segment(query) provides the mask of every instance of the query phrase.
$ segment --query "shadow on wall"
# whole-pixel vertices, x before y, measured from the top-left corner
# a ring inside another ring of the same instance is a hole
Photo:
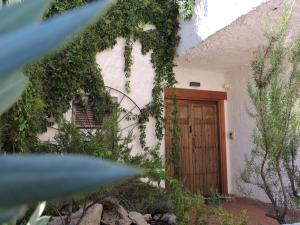
[[[178,47],[178,54],[181,55],[185,53],[188,49],[196,45],[202,41],[201,34],[199,29],[202,19],[207,16],[208,12],[208,0],[195,0],[195,7],[192,19],[188,21],[184,21],[184,20],[180,21],[180,28],[181,28],[179,32],[181,37],[181,41]]]

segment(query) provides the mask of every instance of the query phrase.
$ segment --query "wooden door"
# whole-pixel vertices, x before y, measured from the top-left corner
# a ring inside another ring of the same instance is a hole
[[[207,196],[212,192],[216,191],[220,192],[220,158],[218,130],[218,110],[216,102],[204,101],[198,101],[178,100],[179,114],[180,138],[180,160],[179,164],[180,168],[180,179],[184,186],[194,193],[198,193]],[[170,151],[172,138],[171,133],[172,126],[171,122],[172,102],[168,99],[166,102],[166,150],[167,156]],[[173,170],[171,165],[168,169],[169,174],[173,175]]]

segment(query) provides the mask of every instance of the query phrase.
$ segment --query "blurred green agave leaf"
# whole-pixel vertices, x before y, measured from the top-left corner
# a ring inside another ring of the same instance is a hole
[[[27,224],[25,225],[32,225],[43,224],[43,223],[47,224],[49,220],[49,217],[47,217],[41,218],[41,216],[44,211],[46,206],[46,202],[41,202],[43,203],[39,203],[33,214],[31,216]]]
[[[2,34],[24,26],[32,23],[39,19],[41,19],[46,9],[50,6],[51,0],[26,0],[24,3],[20,4],[16,4],[12,6],[6,7],[0,10],[0,35]]]
[[[24,27],[0,36],[0,76],[8,73],[19,68],[25,64],[47,53],[52,49],[57,47],[81,27],[88,24],[94,19],[99,15],[99,11],[104,12],[113,1],[109,0],[100,0],[86,6],[75,9],[58,16],[55,16],[40,24],[36,24]]]
[[[16,102],[18,98],[22,93],[25,88],[28,81],[28,78],[23,75],[22,73],[17,72],[15,73],[9,74],[2,76],[0,76],[0,115],[12,106],[14,102]]]
[[[138,170],[130,167],[123,166],[106,161],[90,157],[71,155],[66,156],[52,155],[11,155],[0,157],[0,207],[4,208],[47,200],[55,198],[64,197],[84,190],[89,189],[124,178],[138,175]]]
[[[44,216],[39,218],[38,218],[35,224],[29,224],[32,225],[47,225],[50,219],[50,217],[48,216]]]
[[[18,217],[23,215],[23,214],[25,210],[25,208],[23,207],[16,207],[12,208],[2,209],[0,207],[0,224],[4,224],[2,223],[13,220]]]

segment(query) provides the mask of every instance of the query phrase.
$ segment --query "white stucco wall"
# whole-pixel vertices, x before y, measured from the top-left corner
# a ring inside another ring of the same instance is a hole
[[[201,68],[189,67],[184,67],[179,64],[174,70],[178,84],[176,84],[176,88],[191,88],[188,84],[192,81],[201,83],[201,87],[196,89],[202,90],[225,91],[223,86],[227,84],[232,87],[228,91],[228,99],[225,103],[227,158],[228,188],[230,193],[237,195],[241,195],[238,185],[237,180],[244,165],[244,156],[251,150],[251,136],[254,123],[249,117],[246,111],[246,106],[250,104],[247,95],[247,81],[251,73],[250,67],[238,67],[232,71],[229,71],[225,74],[203,70]],[[141,46],[139,42],[136,42],[133,47],[133,62],[131,84],[131,93],[129,95],[141,108],[151,101],[151,92],[153,85],[154,72],[150,60],[150,54],[144,55],[141,54]],[[102,52],[97,55],[97,62],[101,69],[105,85],[115,88],[125,93],[124,85],[125,83],[124,72],[124,60],[123,55],[125,40],[120,38],[114,48]],[[152,146],[156,145],[156,140],[154,130],[155,121],[153,120],[147,125],[147,145]],[[265,196],[259,191],[246,185],[246,191],[251,190],[253,197],[263,200],[266,200]],[[135,153],[142,151],[137,138],[133,149]],[[236,136],[235,140],[229,139],[229,132],[235,132]],[[164,155],[164,140],[162,143],[161,154]],[[135,129],[135,135],[139,134],[138,129]]]
[[[143,107],[152,100],[151,94],[153,86],[154,71],[151,63],[150,62],[150,53],[146,55],[141,55],[141,46],[139,42],[135,42],[133,46],[133,61],[131,83],[131,92],[127,95],[136,102],[139,107]],[[97,54],[96,61],[101,69],[105,85],[115,88],[125,93],[124,61],[123,55],[124,51],[125,40],[120,37],[113,49],[109,49]],[[223,86],[226,84],[225,75],[219,73],[202,70],[198,68],[188,68],[178,65],[174,71],[178,82],[176,85],[177,88],[190,88],[189,83],[193,81],[202,83],[199,90],[225,91]],[[151,120],[147,125],[147,145],[154,147],[157,142],[155,135],[155,121]],[[134,148],[133,149],[135,153],[136,153],[142,150],[137,137],[133,144]],[[231,167],[228,167],[229,187],[229,191],[231,192],[233,183],[231,177]],[[163,139],[161,149],[161,155],[164,156],[165,148],[164,141]],[[227,103],[225,103],[225,116],[227,119]],[[134,132],[138,137],[139,133],[137,127]],[[228,153],[227,157],[229,162],[231,156]],[[122,102],[122,107],[126,107],[126,103]],[[125,126],[124,124],[120,124],[121,128]],[[228,139],[226,143],[230,143]]]
[[[131,88],[131,92],[128,94],[137,104],[141,108],[151,101],[152,97],[150,92],[144,90],[152,90],[153,86],[153,80],[155,72],[150,61],[151,57],[150,53],[146,55],[141,55],[141,45],[139,42],[135,42],[133,46],[132,57],[133,61],[131,77],[130,78]],[[106,86],[113,87],[125,93],[125,85],[126,79],[124,79],[124,53],[125,39],[119,37],[116,44],[113,49],[108,49],[102,52],[97,54],[96,61],[100,68],[102,73],[104,82]]]
[[[244,184],[239,178],[242,170],[245,168],[245,156],[249,154],[252,149],[252,139],[253,130],[255,127],[255,122],[248,114],[247,109],[252,109],[252,105],[247,90],[247,81],[251,78],[252,72],[250,66],[242,66],[234,68],[225,75],[226,82],[231,85],[231,89],[228,92],[228,119],[227,128],[228,132],[235,132],[236,136],[235,140],[229,139],[227,144],[229,157],[228,163],[231,173],[230,181],[232,188],[231,193],[232,193],[238,196],[247,194],[256,199],[264,201],[268,201],[267,196],[259,189],[253,186]]]
[[[183,67],[179,64],[175,69],[174,71],[176,75],[176,78],[178,82],[176,85],[177,88],[189,88],[194,89],[196,89],[188,86],[190,82],[200,82],[201,86],[197,89],[202,90],[223,91],[224,91],[225,77],[224,75],[219,73],[203,70],[200,68]]]
[[[244,165],[243,159],[245,154],[251,149],[251,135],[254,124],[246,113],[246,106],[249,102],[247,96],[246,84],[251,71],[248,67],[237,67],[230,71],[225,71],[224,73],[205,70],[201,67],[184,65],[179,65],[175,69],[176,78],[178,83],[175,87],[182,88],[189,88],[189,82],[193,81],[201,83],[200,90],[224,91],[224,85],[228,84],[232,87],[228,92],[228,100],[225,104],[225,109],[227,145],[228,188],[230,193],[240,195],[236,179]],[[248,12],[261,3],[268,0],[228,0],[224,1],[216,0],[197,0],[197,5],[195,9],[195,14],[190,22],[181,21],[180,26],[181,41],[178,50],[178,54],[183,54],[189,48],[194,46],[214,33],[228,25],[240,16]],[[131,93],[127,95],[141,108],[151,101],[151,93],[153,85],[154,70],[150,61],[151,57],[150,53],[146,55],[141,55],[141,43],[135,42],[133,46],[133,61],[131,83]],[[96,61],[101,69],[105,85],[112,87],[125,93],[124,60],[123,55],[124,51],[125,39],[119,38],[116,45],[112,48],[97,54]],[[156,142],[155,131],[155,121],[151,120],[147,126],[147,145],[151,147],[155,146]],[[55,129],[49,129],[48,133],[41,136],[44,140],[51,139],[55,133]],[[142,151],[137,137],[133,144],[135,153]],[[264,201],[265,197],[257,189],[253,191],[253,196]],[[123,102],[122,106],[130,110],[131,101]],[[229,139],[229,132],[236,132],[236,140]],[[133,132],[138,138],[139,132],[137,127]],[[163,140],[161,151],[164,156],[164,142]],[[120,97],[117,93],[112,93],[113,96]],[[126,127],[126,122],[120,126]],[[68,112],[66,116],[71,116]]]
[[[119,38],[113,49],[109,49],[97,54],[96,61],[101,69],[104,82],[105,85],[116,89],[127,94],[141,109],[152,100],[153,79],[155,74],[151,61],[151,53],[144,55],[141,54],[141,45],[138,41],[133,44],[133,49],[132,53],[133,61],[131,76],[130,81],[131,91],[128,95],[125,90],[125,86],[126,80],[124,74],[124,55],[123,57],[125,43],[125,39]],[[150,147],[154,147],[156,143],[155,130],[155,122],[152,118],[147,125],[147,131],[146,129],[147,137],[146,144]],[[133,143],[134,147],[133,149],[134,153],[139,153],[142,149],[138,141],[139,131],[137,127],[132,131],[136,137]],[[133,107],[132,102],[127,100],[121,102],[121,106],[129,110]],[[128,122],[123,120],[120,125],[121,129],[128,126]],[[113,97],[123,98],[122,96],[112,92]],[[134,113],[139,113],[136,108]],[[126,135],[127,130],[125,130],[123,135]]]
[[[181,41],[178,50],[179,55],[183,55],[188,49],[198,44],[219,30],[229,25],[235,20],[241,16],[249,12],[261,4],[269,0],[228,0],[224,1],[218,0],[196,0],[196,5],[193,17],[191,21],[181,21],[180,24],[181,29],[180,31]]]
[[[249,104],[246,87],[247,81],[251,71],[249,67],[244,67],[238,68],[225,74],[204,70],[200,68],[182,66],[179,64],[174,71],[178,82],[176,88],[189,88],[189,82],[201,82],[201,87],[196,89],[203,90],[224,91],[224,85],[228,84],[232,87],[228,92],[228,99],[225,103],[227,158],[228,188],[230,193],[237,195],[241,194],[237,184],[237,178],[244,167],[243,159],[245,155],[251,148],[251,135],[254,124],[248,116],[246,110],[246,105]],[[127,95],[141,108],[151,101],[151,93],[153,86],[154,71],[150,60],[151,54],[141,55],[141,46],[139,42],[135,42],[133,46],[133,61],[131,83],[131,93]],[[101,70],[105,85],[115,88],[125,93],[124,60],[123,53],[124,51],[125,39],[119,38],[116,45],[112,48],[97,54],[96,60]],[[147,145],[154,147],[156,143],[155,130],[155,121],[151,120],[147,125]],[[50,127],[46,134],[41,135],[42,140],[53,140],[56,130]],[[133,149],[134,153],[139,153],[142,149],[137,138],[133,142]],[[264,201],[265,198],[257,189],[253,189],[253,196]],[[236,140],[229,139],[229,132],[236,132]],[[130,102],[125,101],[122,105],[128,109],[132,106]],[[162,157],[164,155],[164,141],[163,139],[161,150]],[[138,138],[139,132],[137,127],[133,132]],[[68,112],[65,116],[70,119],[72,112]],[[112,95],[116,97],[122,97],[115,94],[112,91]],[[120,126],[126,127],[126,122]]]

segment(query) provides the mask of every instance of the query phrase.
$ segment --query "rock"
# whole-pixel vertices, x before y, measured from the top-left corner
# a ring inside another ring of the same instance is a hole
[[[169,213],[165,213],[161,218],[160,220],[163,222],[165,222],[169,224],[174,225],[176,224],[176,220],[177,218],[175,214]]]
[[[127,211],[120,205],[117,207],[117,211],[121,218],[125,220],[128,219],[129,216]]]
[[[101,224],[108,225],[116,225],[117,221],[116,220],[112,214],[106,211],[104,211],[103,214],[101,221]]]
[[[160,220],[160,218],[163,216],[160,214],[156,214],[156,216],[155,214],[153,218],[155,221]]]
[[[70,214],[71,211],[72,213],[72,206],[70,201],[65,201],[61,204],[62,205],[58,207],[61,214],[62,215],[66,215],[66,216]]]
[[[101,222],[101,224],[108,225],[117,225],[117,224],[119,220],[118,215],[116,215],[112,212],[108,211],[104,211],[103,214]]]
[[[88,208],[86,212],[79,223],[79,225],[99,225],[101,221],[103,209],[103,206],[100,204],[96,204]]]
[[[103,214],[102,221],[101,219],[101,224],[108,225],[131,225],[132,223],[132,222],[129,218],[125,219],[121,219],[118,214],[117,216],[114,212],[104,211]]]
[[[118,200],[114,198],[108,197],[102,201],[104,208],[103,216],[101,222],[102,224],[109,225],[131,225],[132,223],[128,216],[128,212],[120,205]]]
[[[66,218],[66,216],[61,216],[63,217],[52,217],[50,223],[49,221],[48,225],[62,225],[66,222],[64,222]]]
[[[83,213],[83,209],[79,209],[79,210],[72,214],[69,220],[68,224],[71,225],[77,225],[79,220],[81,217]],[[57,217],[53,217],[52,216],[51,221],[48,225],[65,225],[67,220],[67,216],[61,216]]]
[[[72,218],[74,219],[79,218],[83,215],[83,208],[80,208],[80,209],[72,214],[71,217]]]
[[[149,222],[152,220],[152,215],[150,214],[146,214],[143,216],[146,221]]]
[[[113,208],[114,208],[121,217],[121,218],[125,219],[123,218],[128,218],[128,212],[120,205],[118,200],[114,198],[108,197],[103,200],[104,207]]]
[[[147,225],[147,223],[142,214],[141,214],[137,212],[130,212],[129,214],[129,218],[131,219],[134,224],[139,225]]]
[[[68,223],[70,225],[96,225],[100,224],[101,219],[102,215],[103,207],[101,204],[97,204],[93,205],[87,209],[84,215],[83,214],[83,210],[82,208],[77,211],[71,215],[71,216]],[[65,225],[66,219],[67,221],[67,216],[63,216],[61,217],[53,217],[49,225]],[[80,218],[81,220],[79,223]]]

